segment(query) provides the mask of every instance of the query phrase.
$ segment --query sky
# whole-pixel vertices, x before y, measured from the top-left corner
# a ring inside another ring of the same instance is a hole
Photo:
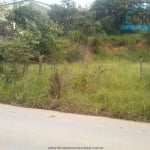
[[[73,0],[76,2],[77,6],[79,5],[83,7],[88,6],[95,0]],[[55,3],[60,4],[61,2],[61,0],[38,0],[38,1],[50,4],[54,4]],[[0,0],[0,2],[9,2],[14,0]],[[18,0],[16,0],[16,1],[17,1]]]
[[[91,4],[93,1],[94,0],[73,0],[75,1],[77,5],[80,5],[84,7],[87,5],[88,7],[90,3]],[[60,4],[61,0],[37,0],[39,1],[50,4],[56,3]]]

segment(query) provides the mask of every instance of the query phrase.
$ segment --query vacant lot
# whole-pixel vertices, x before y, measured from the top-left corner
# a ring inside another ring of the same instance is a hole
[[[41,75],[38,74],[38,65],[30,65],[24,77],[20,79],[9,82],[6,81],[4,76],[1,76],[0,81],[0,102],[31,107],[60,110],[61,111],[95,115],[101,115],[113,117],[144,121],[150,121],[150,66],[148,63],[144,63],[143,68],[143,74],[141,78],[139,72],[140,68],[138,62],[120,61],[114,60],[108,61],[92,60],[85,66],[82,62],[74,63],[66,63],[56,66],[57,70],[57,74],[59,79],[53,80],[52,77],[54,73],[54,68],[52,65],[46,64],[43,65],[43,70]],[[54,88],[58,86],[57,80],[59,83],[60,88]],[[56,94],[59,93],[59,96]]]

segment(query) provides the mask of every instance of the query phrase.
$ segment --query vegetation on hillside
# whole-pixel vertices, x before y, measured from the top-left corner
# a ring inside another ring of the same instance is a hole
[[[39,11],[30,5],[19,6],[8,12],[1,8],[1,11],[5,12],[5,21],[0,19],[0,33],[4,38],[2,41],[0,38],[0,102],[39,108],[60,110],[62,111],[86,114],[99,115],[136,120],[146,121],[150,121],[150,96],[149,92],[150,84],[150,68],[149,64],[150,58],[150,32],[146,31],[121,31],[119,27],[124,22],[125,13],[131,8],[144,1],[138,0],[128,0],[124,1],[118,0],[95,0],[89,8],[78,7],[73,0],[62,0],[61,4],[51,5],[50,11],[46,14]],[[142,57],[144,61],[142,72],[139,64]],[[132,15],[130,21],[134,23],[135,21]],[[150,0],[146,0],[147,4],[150,4]],[[148,16],[150,11],[145,11]]]

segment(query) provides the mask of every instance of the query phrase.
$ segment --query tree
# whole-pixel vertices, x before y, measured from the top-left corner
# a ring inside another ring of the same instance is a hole
[[[63,33],[62,29],[59,25],[55,23],[46,16],[42,14],[35,10],[29,5],[30,6],[21,6],[14,9],[8,13],[6,17],[9,24],[14,24],[15,28],[11,29],[12,33],[7,40],[3,41],[4,42],[0,44],[0,58],[1,62],[7,63],[7,68],[5,65],[0,68],[0,70],[4,70],[4,72],[2,72],[5,76],[6,77],[6,81],[10,81],[14,79],[20,78],[26,71],[31,61],[36,59],[41,55],[45,54],[47,56],[46,58],[54,61],[58,61],[58,57],[57,55],[59,50],[57,46],[57,37]],[[1,69],[1,68],[5,68],[6,69]],[[12,74],[13,76],[9,75]]]
[[[76,29],[75,28],[76,26],[75,25],[76,21],[75,23],[76,19],[74,18],[76,18],[78,13],[78,9],[77,9],[74,1],[70,0],[63,0],[61,5],[56,4],[52,5],[51,6],[51,10],[49,11],[49,15],[50,19],[51,19],[55,22],[64,27],[64,33],[66,33],[70,30]]]
[[[73,1],[71,0],[63,0],[61,5],[56,5],[58,4],[52,5],[51,4],[51,9],[49,13],[50,19],[51,19],[55,22],[56,22],[64,27],[64,33],[66,34],[72,30],[74,31],[74,30],[78,31],[77,30],[86,34],[87,35],[89,35],[99,33],[102,31],[102,27],[100,21],[96,20],[95,19],[95,13],[92,12],[87,9],[77,8]]]
[[[42,14],[33,8],[29,5],[25,6],[22,6],[14,9],[7,17],[7,18],[10,22],[14,22],[15,24],[14,38],[18,38],[23,40],[27,42],[30,47],[34,50],[38,50],[41,55],[44,54],[48,55],[52,49],[55,49],[55,40],[57,36],[63,32],[61,27],[57,24],[55,23],[46,16]]]
[[[98,33],[101,33],[103,30],[101,24],[101,23],[98,19],[96,22],[95,18],[95,14],[91,11],[90,11],[87,9],[79,9],[78,12],[76,19],[75,17],[75,21],[76,29],[77,29],[81,32],[87,35],[94,35]]]
[[[92,5],[91,8],[91,12],[92,10],[95,14],[95,18],[96,22],[98,19],[102,24],[102,25],[106,32],[112,33],[116,33],[119,29],[120,24],[123,23],[124,18],[127,11],[132,8],[139,4],[143,3],[144,2],[150,3],[150,0],[144,0],[146,1],[140,0],[125,0],[127,1],[119,0],[95,0]]]

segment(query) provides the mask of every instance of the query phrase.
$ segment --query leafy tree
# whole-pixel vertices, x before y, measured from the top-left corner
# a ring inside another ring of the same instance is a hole
[[[75,3],[71,0],[63,0],[61,5],[56,4],[52,5],[51,4],[51,9],[49,13],[49,15],[50,19],[51,19],[55,22],[64,27],[64,32],[66,33],[70,30],[72,30],[76,28],[75,24],[76,22],[75,23],[76,19],[74,18],[76,18],[78,13],[78,9],[76,7]]]
[[[56,22],[64,27],[65,34],[66,34],[70,31],[74,30],[82,32],[88,35],[95,34],[102,31],[102,27],[100,21],[95,21],[95,13],[92,12],[87,9],[77,8],[75,4],[72,0],[63,0],[61,5],[56,5],[58,4],[51,5],[51,9],[49,13],[50,18],[55,22]]]
[[[97,20],[96,22],[95,18],[95,14],[91,11],[90,11],[87,9],[80,9],[78,12],[78,16],[76,18],[76,28],[83,33],[87,35],[94,35],[98,33],[100,33],[104,30],[102,28],[101,22]]]
[[[7,16],[7,18],[10,22],[14,22],[15,23],[15,27],[14,36],[27,42],[28,45],[34,50],[38,50],[38,51],[41,55],[44,54],[49,55],[53,48],[55,51],[55,41],[57,36],[61,34],[63,32],[61,27],[57,24],[50,20],[49,19],[48,17],[42,14],[33,8],[29,5],[27,6],[22,6],[15,9]]]
[[[146,1],[140,0],[128,0],[124,1],[120,0],[95,0],[92,5],[91,7],[91,11],[95,12],[95,18],[96,22],[98,19],[102,24],[102,25],[106,32],[112,33],[116,33],[118,30],[120,25],[124,19],[125,15],[125,13],[133,7],[144,2],[150,3],[150,0],[144,0]]]

